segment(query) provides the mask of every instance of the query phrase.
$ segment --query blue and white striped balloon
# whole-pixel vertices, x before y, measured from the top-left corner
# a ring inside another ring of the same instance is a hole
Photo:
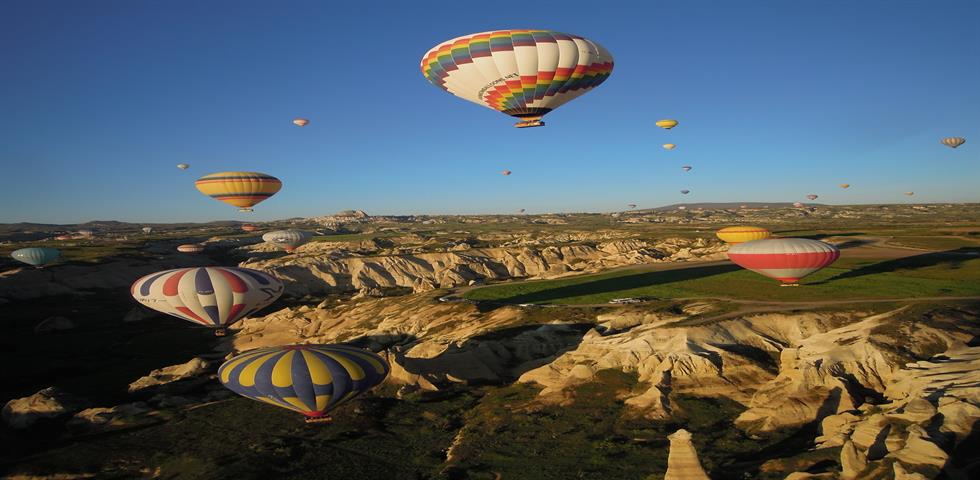
[[[32,247],[19,249],[11,253],[11,257],[19,261],[39,268],[56,260],[60,255],[60,251],[54,248],[40,247]]]

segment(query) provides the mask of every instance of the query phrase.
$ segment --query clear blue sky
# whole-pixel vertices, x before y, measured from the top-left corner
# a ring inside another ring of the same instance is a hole
[[[684,1],[588,2],[523,2],[502,7],[484,2],[403,2],[119,0],[78,1],[6,0],[0,5],[0,153],[5,182],[0,194],[0,220],[68,223],[96,219],[143,221],[255,220],[318,215],[356,207],[371,214],[466,213],[621,210],[630,202],[644,208],[685,201],[797,201],[812,192],[828,203],[907,202],[901,192],[915,190],[914,202],[980,201],[980,3],[975,0],[694,2]],[[451,96],[428,83],[417,69],[421,55],[439,42],[463,34],[502,28],[547,28],[581,35],[603,44],[616,57],[614,73],[602,86],[549,114],[545,128],[515,129],[511,118]],[[192,184],[199,175],[224,170],[255,170],[275,175],[284,182],[284,189],[249,215],[199,194]],[[969,142],[955,151],[938,143],[940,137],[966,136]],[[661,117],[679,119],[681,125],[668,132],[652,125]],[[296,116],[312,119],[303,130],[289,123]],[[659,148],[666,141],[680,145],[672,153]],[[181,161],[193,165],[189,171],[174,168]]]

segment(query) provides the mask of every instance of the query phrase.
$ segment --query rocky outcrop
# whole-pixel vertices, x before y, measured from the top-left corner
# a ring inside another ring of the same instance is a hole
[[[47,318],[35,326],[34,332],[38,334],[44,334],[59,331],[70,330],[76,328],[75,322],[68,318],[61,316],[53,316]]]
[[[691,441],[692,437],[690,433],[683,428],[668,436],[670,443],[667,470],[663,480],[710,480],[702,467],[698,458],[697,453]]]
[[[81,400],[55,387],[48,387],[30,396],[8,401],[2,409],[2,418],[5,424],[14,429],[27,429],[42,419],[51,419],[69,415],[83,408],[84,404]]]
[[[593,272],[610,267],[658,262],[688,260],[723,260],[726,247],[701,240],[673,239],[654,245],[638,240],[619,240],[596,245],[578,244],[537,248],[469,248],[459,251],[398,255],[354,256],[315,244],[304,245],[294,255],[244,261],[241,266],[267,271],[286,281],[286,294],[297,296],[401,287],[420,292],[432,288],[454,288],[476,282],[496,281],[517,278],[552,278],[580,272]]]
[[[127,388],[130,393],[140,392],[150,388],[179,383],[180,390],[191,388],[207,381],[207,378],[201,378],[203,374],[209,373],[210,369],[209,361],[196,357],[186,363],[162,368],[152,371],[147,375],[131,383]],[[179,388],[170,388],[171,391],[175,391]],[[192,382],[188,380],[199,380]]]
[[[67,422],[66,426],[72,431],[78,433],[90,433],[94,431],[104,431],[151,423],[154,421],[149,415],[152,411],[148,405],[142,402],[136,402],[104,408],[91,408],[83,410],[77,413]]]

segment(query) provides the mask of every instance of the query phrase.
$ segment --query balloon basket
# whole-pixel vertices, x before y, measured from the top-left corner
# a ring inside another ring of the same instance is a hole
[[[241,208],[237,211],[242,212],[253,212],[255,211],[251,208]]]
[[[308,417],[304,420],[306,424],[323,424],[332,422],[332,418],[329,416],[321,416],[317,417]]]
[[[214,336],[217,337],[223,337],[227,335],[227,330],[224,328],[219,328],[214,330]]]
[[[515,123],[515,128],[521,128],[538,127],[545,126],[545,123],[539,119],[534,120],[528,120]]]
[[[783,283],[779,285],[782,287],[798,287],[801,285],[797,283]]]

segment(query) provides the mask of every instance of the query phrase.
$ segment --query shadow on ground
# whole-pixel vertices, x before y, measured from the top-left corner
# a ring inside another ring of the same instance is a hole
[[[816,282],[812,284],[823,284],[839,280],[883,273],[888,273],[903,270],[912,270],[945,264],[951,269],[959,269],[963,261],[980,257],[980,248],[974,247],[962,247],[957,249],[939,252],[935,252],[883,261],[854,269],[820,282]]]

